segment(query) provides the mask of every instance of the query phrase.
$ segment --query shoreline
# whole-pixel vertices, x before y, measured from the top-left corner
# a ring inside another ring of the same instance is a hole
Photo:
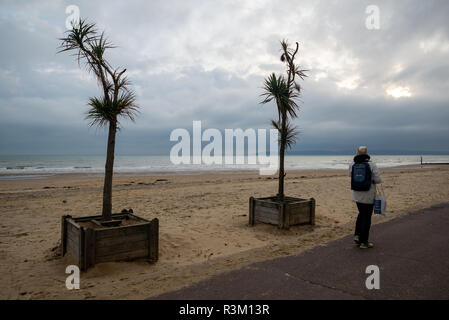
[[[96,156],[0,156],[0,180],[8,180],[30,178],[36,179],[43,177],[66,174],[74,174],[100,176],[104,174],[104,157]],[[244,163],[200,165],[190,163],[175,165],[169,160],[168,156],[117,156],[114,171],[114,175],[142,176],[155,175],[188,175],[222,173],[243,172],[257,172],[267,165],[259,164],[252,165]],[[331,170],[346,170],[352,160],[353,155],[286,155],[286,171]],[[373,155],[372,159],[380,169],[387,169],[404,167],[437,166],[447,165],[449,159],[449,155],[428,155],[422,159],[415,155]]]
[[[251,170],[245,169],[237,169],[221,170],[212,169],[208,170],[191,170],[169,171],[144,171],[114,172],[114,177],[137,177],[160,176],[180,176],[218,174],[257,174],[261,176],[265,176],[269,177],[278,175],[277,174],[269,175],[262,175],[258,174],[258,169]],[[105,173],[99,172],[63,172],[33,173],[26,172],[28,173],[0,173],[0,180],[12,180],[41,179],[51,177],[89,177],[87,178],[103,177]],[[407,164],[398,166],[384,167],[380,167],[379,170],[421,169],[425,169],[449,165],[449,163],[423,163],[422,165],[418,163],[419,164]],[[334,171],[340,172],[347,171],[347,169],[321,168],[317,168],[315,169],[286,169],[286,172],[298,173]]]

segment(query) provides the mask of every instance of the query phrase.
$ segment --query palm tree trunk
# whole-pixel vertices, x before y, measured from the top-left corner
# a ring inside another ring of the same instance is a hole
[[[278,190],[278,197],[280,201],[284,201],[284,176],[285,178],[284,169],[284,158],[286,143],[286,115],[283,111],[282,115],[281,134],[280,159],[279,169]]]
[[[281,142],[280,153],[280,160],[279,175],[278,184],[279,182],[278,189],[278,197],[280,201],[283,201],[284,199],[284,157],[285,149],[285,145],[282,140]]]
[[[112,210],[112,188],[113,170],[114,162],[115,144],[115,140],[117,128],[117,121],[110,121],[109,124],[108,140],[107,149],[107,154],[105,168],[105,173],[103,195],[103,203],[102,214],[103,220],[107,221],[111,220]]]

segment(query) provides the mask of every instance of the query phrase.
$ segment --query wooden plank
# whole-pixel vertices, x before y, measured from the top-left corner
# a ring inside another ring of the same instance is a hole
[[[83,222],[90,221],[96,219],[102,219],[102,215],[95,215],[93,216],[76,217],[71,219],[76,223],[77,222]],[[126,213],[117,213],[111,215],[112,219],[116,219],[115,218],[119,219],[123,219],[130,214]]]
[[[148,239],[148,233],[146,232],[142,232],[140,233],[139,233],[112,238],[108,238],[98,239],[96,241],[96,246],[99,247],[103,247],[115,245],[128,242],[134,242]]]
[[[67,243],[67,253],[70,254],[78,263],[79,255],[79,246],[78,248],[79,243],[78,242],[74,243],[74,242],[69,240]]]
[[[70,230],[70,228],[68,228],[67,231],[67,236],[68,240],[70,238],[74,240],[78,240],[80,234],[80,230]]]
[[[90,216],[76,217],[72,217],[70,216],[74,222],[82,222],[89,221],[95,219],[101,219],[102,217],[102,215],[92,215]],[[142,218],[130,213],[115,213],[111,215],[112,218],[116,218],[121,219],[125,218],[127,216],[132,216],[137,219],[140,220],[144,220],[146,219]]]
[[[285,202],[282,206],[283,208],[284,219],[284,223],[283,228],[285,229],[289,229],[291,225],[291,215],[287,213],[286,204]]]
[[[138,250],[130,252],[125,252],[114,254],[113,254],[106,256],[97,257],[96,259],[96,263],[112,261],[129,260],[135,259],[138,258],[147,258],[148,256],[148,249],[140,249],[142,250]]]
[[[80,226],[75,224],[73,221],[69,220],[65,221],[67,222],[67,228],[68,232],[74,232],[78,233],[80,229]]]
[[[297,201],[295,202],[291,202],[285,204],[288,206],[298,206],[305,205],[309,204],[310,201]]]
[[[85,250],[86,268],[90,268],[89,267],[94,265],[95,263],[96,250],[95,245],[95,230],[91,228],[87,228],[85,234],[86,238],[85,243]]]
[[[306,202],[302,202],[287,204],[287,206],[291,209],[289,210],[304,209],[310,208],[311,202],[309,201],[304,201]]]
[[[118,237],[135,234],[143,232],[147,232],[146,231],[148,224],[149,223],[142,223],[142,224],[114,227],[113,228],[97,229],[96,232],[97,232],[96,236],[97,240],[102,239],[114,237]]]
[[[256,219],[260,217],[274,218],[277,222],[279,219],[279,212],[277,211],[270,211],[260,210],[256,210],[255,213],[255,217]]]
[[[292,225],[305,224],[310,224],[310,209],[309,212],[303,212],[300,214],[295,215],[291,217]]]
[[[278,215],[279,211],[279,209],[277,208],[272,208],[260,206],[256,205],[255,208],[256,213],[262,213],[273,214]]]
[[[255,212],[255,220],[258,221],[271,224],[278,225],[279,223],[279,211],[272,210],[271,208],[260,207],[256,207]]]
[[[90,221],[96,219],[100,219],[103,217],[100,215],[94,215],[96,216],[91,216],[77,217],[73,218],[73,220],[75,223],[79,222],[83,222]]]
[[[291,203],[295,204],[294,203],[307,201],[307,199],[292,197],[285,197],[284,199],[287,204],[293,204]]]
[[[78,223],[75,222],[73,218],[71,218],[67,219],[68,226],[69,225],[71,225],[78,229],[82,228],[81,227]]]
[[[147,239],[135,242],[127,242],[119,244],[114,245],[112,246],[96,247],[96,256],[99,257],[106,256],[118,253],[127,252],[137,251],[143,249],[147,249],[148,251],[148,241]]]
[[[67,246],[69,246],[73,248],[79,249],[79,240],[78,238],[74,239],[70,238],[67,238]]]
[[[249,225],[252,226],[253,226],[255,222],[254,215],[254,197],[250,197],[249,200]]]
[[[315,225],[315,211],[316,203],[314,198],[309,199],[312,201],[311,206],[311,210],[310,223],[311,225]]]
[[[139,217],[133,214],[129,213],[128,216],[133,218],[135,220],[145,222],[149,222],[151,221],[141,217]]]
[[[260,207],[256,207],[255,209],[256,215],[261,215],[276,216],[276,218],[279,214],[279,210],[274,210],[271,208]]]
[[[275,217],[261,216],[257,216],[256,214],[256,221],[259,222],[267,223],[275,225],[278,225],[279,223],[279,217]]]
[[[116,218],[119,219],[123,219],[127,216],[132,215],[129,213],[115,213],[117,214],[113,214],[110,216],[114,219]]]
[[[261,216],[257,216],[256,214],[256,221],[264,223],[272,224],[273,225],[278,225],[279,223],[279,219],[277,218],[267,217]]]
[[[264,201],[259,199],[255,199],[256,205],[257,206],[261,206],[269,208],[279,208],[279,203],[270,201]]]
[[[67,252],[68,253],[76,260],[78,265],[80,262],[80,230],[74,230],[69,227],[70,225],[70,220],[67,220],[67,236],[66,240]]]
[[[79,236],[75,236],[72,234],[68,234],[67,238],[67,242],[70,243],[75,243],[77,247],[79,243]]]
[[[64,256],[67,250],[67,226],[66,219],[70,216],[64,215],[61,220],[61,248],[62,256]]]
[[[79,229],[75,229],[68,224],[67,227],[67,239],[71,239],[73,241],[78,241],[79,239],[80,234],[80,230]]]
[[[310,206],[307,208],[302,209],[304,210],[298,210],[293,214],[291,216],[294,221],[293,223],[298,224],[309,224],[310,222],[311,210]]]
[[[291,220],[291,224],[312,224],[312,215],[315,215],[312,211],[314,207],[314,201],[310,200],[305,200],[307,201],[299,202],[294,204],[290,204],[288,205],[290,213]]]
[[[257,201],[262,200],[260,201],[276,202],[277,202],[277,197],[275,196],[272,196],[268,197],[256,198]]]
[[[282,229],[286,227],[288,228],[290,226],[286,226],[287,221],[286,220],[285,204],[283,202],[281,205],[280,203],[279,214],[279,219],[278,228]]]
[[[67,225],[67,230],[68,232],[72,232],[72,230],[76,229],[70,221],[66,221]]]
[[[75,227],[73,224],[69,223],[67,223],[67,233],[72,234],[79,234],[80,228]]]
[[[79,251],[78,249],[79,255],[79,261],[78,265],[79,267],[82,271],[86,271],[87,269],[86,261],[85,256],[85,230],[82,226],[80,229],[79,244]]]
[[[304,214],[308,217],[310,217],[310,210],[311,208],[309,204],[308,206],[302,207],[290,208],[289,211],[292,217],[293,216],[300,215],[304,215]]]
[[[150,223],[148,227],[148,247],[149,245],[148,253],[148,257],[150,261],[150,262],[154,263],[158,261],[159,249],[159,220],[155,217]]]

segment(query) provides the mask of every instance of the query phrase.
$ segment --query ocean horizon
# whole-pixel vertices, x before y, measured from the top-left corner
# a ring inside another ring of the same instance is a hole
[[[33,156],[0,156],[0,174],[4,175],[15,174],[31,174],[40,173],[44,174],[67,173],[104,173],[105,156],[99,155],[35,155]],[[114,171],[126,173],[165,172],[221,171],[244,170],[258,170],[262,165],[238,164],[227,165],[185,164],[173,164],[168,156],[128,155],[117,155],[115,159]],[[336,169],[347,169],[354,155],[286,155],[285,166],[287,170],[313,170]],[[422,156],[416,155],[372,155],[372,161],[376,162],[379,168],[390,168],[405,165],[420,165]],[[423,163],[449,163],[449,155],[423,155]]]

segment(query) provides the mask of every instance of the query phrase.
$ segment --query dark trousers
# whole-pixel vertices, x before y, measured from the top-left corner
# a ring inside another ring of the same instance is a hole
[[[356,202],[359,212],[356,222],[355,231],[355,235],[358,235],[361,243],[366,243],[368,242],[369,234],[371,223],[371,219],[373,211],[374,204],[367,204]]]

